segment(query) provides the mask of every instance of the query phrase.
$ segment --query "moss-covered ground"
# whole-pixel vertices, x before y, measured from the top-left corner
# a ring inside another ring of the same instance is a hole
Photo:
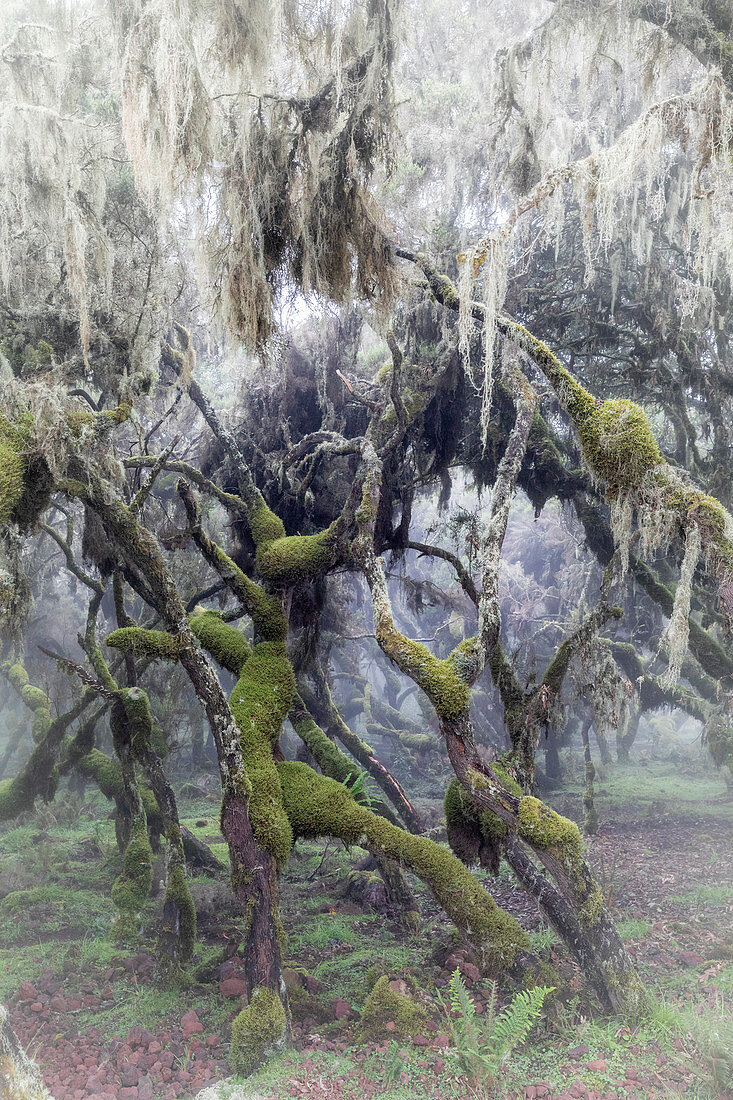
[[[416,881],[424,925],[418,934],[400,927],[369,871],[352,873],[363,852],[334,842],[299,842],[282,876],[282,910],[287,935],[286,974],[292,997],[294,1043],[247,1082],[232,1076],[225,1055],[232,1021],[241,1008],[241,968],[236,955],[243,923],[231,902],[225,875],[192,878],[201,932],[191,973],[177,989],[163,989],[155,982],[154,959],[161,894],[147,899],[139,944],[125,948],[113,945],[108,934],[116,912],[109,893],[121,867],[108,803],[90,790],[83,796],[62,791],[55,803],[0,828],[0,1000],[9,1004],[21,1040],[35,1055],[57,1100],[107,1096],[120,1100],[187,1100],[216,1085],[220,1096],[273,1098],[302,1097],[464,1098],[472,1095],[452,1051],[450,1025],[438,1000],[456,963],[463,967],[482,1031],[490,1014],[492,990],[472,969],[470,952]],[[600,833],[588,843],[588,857],[656,1004],[653,1016],[638,1027],[600,1017],[581,999],[578,979],[561,946],[504,867],[497,878],[478,872],[499,903],[514,913],[529,931],[534,949],[563,972],[570,990],[504,1066],[494,1088],[495,1096],[690,1097],[707,1100],[725,1096],[731,1082],[733,965],[733,858],[730,845],[733,804],[721,779],[699,757],[653,755],[642,749],[629,765],[601,768],[597,786]],[[384,976],[426,1012],[425,1025],[401,1035],[389,1018],[367,1037],[359,1034],[359,1018],[371,989]],[[226,867],[227,851],[219,832],[217,797],[178,783],[182,822],[211,847]],[[567,756],[565,782],[546,796],[552,806],[575,820],[582,820],[582,761]],[[438,827],[442,809],[434,776],[418,794],[420,810]],[[499,1007],[512,994],[499,987]],[[221,948],[232,957],[221,965]]]

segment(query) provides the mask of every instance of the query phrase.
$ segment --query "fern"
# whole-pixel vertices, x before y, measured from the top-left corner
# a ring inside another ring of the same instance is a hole
[[[538,987],[517,993],[510,1004],[499,1014],[494,1023],[492,1039],[492,1046],[499,1062],[505,1060],[516,1046],[525,1041],[532,1027],[540,1017],[544,1000],[551,990],[545,987]]]
[[[366,773],[362,772],[353,774],[343,780],[342,784],[359,804],[363,805],[368,808],[371,808],[372,800],[372,790]]]
[[[442,1002],[453,1039],[453,1056],[460,1072],[477,1095],[490,1095],[498,1069],[509,1057],[516,1046],[525,1041],[532,1027],[540,1016],[544,1000],[553,989],[543,987],[517,993],[507,1007],[497,1015],[496,1010],[497,982],[492,982],[490,1000],[486,1015],[481,1019],[476,1017],[476,1006],[457,967],[449,983],[449,1007]]]

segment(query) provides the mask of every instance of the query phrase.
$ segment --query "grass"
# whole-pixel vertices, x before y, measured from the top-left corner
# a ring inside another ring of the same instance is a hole
[[[728,798],[725,782],[711,764],[703,760],[699,766],[671,760],[650,760],[641,765],[636,759],[631,765],[615,764],[596,785],[595,800],[602,819],[611,816],[616,808],[623,807],[625,812],[641,816],[651,812],[668,812],[672,808],[676,817],[688,815],[733,818],[733,800]],[[573,786],[581,795],[584,782],[579,773]]]
[[[733,901],[733,887],[722,885],[698,885],[683,894],[671,896],[670,900],[678,903],[697,908],[702,906],[723,907]]]
[[[651,929],[651,925],[646,921],[639,919],[620,920],[617,924],[617,929],[622,940],[627,941],[632,941],[644,939]]]

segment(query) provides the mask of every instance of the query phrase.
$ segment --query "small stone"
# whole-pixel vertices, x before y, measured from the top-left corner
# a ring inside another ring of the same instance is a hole
[[[341,1020],[346,1019],[351,1015],[353,1011],[349,1003],[345,999],[337,998],[332,1001],[332,1010],[335,1020]]]
[[[592,1072],[606,1073],[607,1063],[605,1059],[596,1059],[598,1060],[588,1061],[587,1066],[588,1070]]]
[[[245,993],[247,989],[246,982],[240,978],[232,976],[220,982],[219,988],[221,996],[228,997],[233,997],[240,996]]]
[[[220,1036],[212,1034],[208,1036],[205,1043],[206,1047],[212,1049],[218,1047],[220,1044]]]
[[[38,991],[33,983],[29,981],[25,981],[19,986],[17,997],[19,1001],[35,1001],[38,995]]]
[[[137,1088],[138,1092],[138,1100],[154,1100],[154,1088],[153,1083],[150,1077],[146,1075],[141,1078],[138,1082]]]
[[[185,1038],[190,1038],[192,1035],[203,1032],[204,1028],[197,1014],[193,1009],[181,1016],[181,1027]]]

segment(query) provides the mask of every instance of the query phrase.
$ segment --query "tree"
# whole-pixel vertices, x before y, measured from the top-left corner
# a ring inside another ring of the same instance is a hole
[[[445,796],[450,841],[460,858],[496,869],[504,858],[567,944],[602,1007],[641,1015],[646,997],[584,857],[579,829],[535,796],[535,756],[541,733],[557,723],[563,685],[577,655],[603,670],[586,684],[599,726],[633,677],[641,706],[676,705],[704,717],[733,666],[719,635],[732,613],[733,523],[722,502],[697,486],[679,462],[713,482],[727,443],[724,414],[711,406],[711,453],[698,444],[701,395],[725,373],[722,329],[730,293],[726,242],[732,118],[723,22],[708,6],[694,9],[709,39],[690,30],[688,5],[652,41],[668,62],[638,95],[639,49],[651,48],[634,8],[587,21],[585,5],[558,2],[542,24],[538,4],[517,27],[498,27],[489,103],[500,119],[487,146],[479,126],[455,144],[472,186],[456,185],[434,146],[420,164],[398,159],[392,197],[387,182],[394,123],[395,12],[388,0],[333,11],[287,2],[277,25],[265,4],[223,0],[209,6],[150,1],[81,6],[58,23],[50,6],[35,23],[10,16],[4,59],[0,199],[4,269],[0,508],[7,677],[33,715],[36,746],[21,773],[0,783],[0,816],[6,819],[56,790],[58,763],[93,775],[116,802],[126,863],[115,888],[120,937],[130,933],[149,887],[150,833],[164,833],[169,855],[161,953],[167,969],[187,965],[196,923],[183,871],[185,849],[148,694],[137,682],[157,660],[180,665],[208,719],[222,782],[221,828],[229,847],[232,887],[247,919],[244,949],[250,1003],[233,1025],[232,1064],[247,1073],[288,1035],[288,1005],[280,974],[278,879],[297,836],[335,836],[367,848],[411,921],[416,914],[400,867],[418,874],[473,944],[484,967],[537,982],[543,975],[526,936],[455,856],[428,838],[403,786],[346,720],[333,674],[351,661],[355,713],[425,752],[438,735],[456,775]],[[538,680],[526,682],[502,635],[500,568],[512,503],[520,487],[539,511],[551,499],[570,502],[606,575],[580,616],[555,633]],[[39,531],[60,549],[72,575],[91,591],[81,660],[51,653],[86,689],[57,719],[22,658],[29,589],[22,554]],[[428,645],[410,636],[428,580],[413,581],[411,614],[397,616],[382,560],[412,553],[451,567],[462,593],[463,621]],[[454,469],[492,489],[490,503],[466,529],[469,559],[415,530],[412,509],[438,485],[449,493]],[[199,382],[196,361],[215,322],[266,364],[226,422]],[[373,700],[356,654],[333,656],[344,570],[369,602],[376,643],[385,658],[385,700]],[[665,675],[656,675],[647,642],[602,637],[625,614],[610,595],[629,572],[667,616]],[[308,296],[344,306],[338,322],[287,348],[276,318],[289,297],[301,311]],[[500,697],[508,751],[491,760],[478,748],[474,715],[487,705],[486,670]],[[544,95],[571,18],[580,15],[583,46],[558,95]],[[97,755],[91,718],[67,734],[95,698],[108,707],[116,760]],[[658,402],[675,432],[674,462],[661,449],[648,413],[632,397]],[[705,728],[716,763],[730,763],[730,719],[717,712]],[[116,622],[104,642],[123,657],[115,666],[96,642],[97,621],[111,579]],[[437,220],[430,239],[414,247],[416,199],[432,191]],[[284,758],[279,741],[287,716],[317,766]],[[618,352],[645,369],[613,372],[602,402],[596,360]],[[658,341],[658,285],[667,287],[666,315],[688,310]],[[180,439],[195,407],[208,429],[203,448]],[[357,795],[363,767],[385,796],[369,808]],[[365,322],[372,324],[380,370],[364,370]],[[481,82],[452,95],[454,129],[463,135],[463,103]],[[593,76],[581,111],[572,82],[590,66]],[[399,76],[428,96],[430,78],[407,67]],[[400,710],[408,696],[422,707],[407,734]],[[209,657],[237,679],[228,701]],[[651,306],[638,315],[631,302],[652,280]],[[118,53],[115,77],[104,62],[111,30]],[[445,15],[438,4],[427,28],[446,36]],[[584,303],[579,320],[565,323],[565,302]],[[706,336],[688,336],[704,303]],[[609,316],[602,325],[588,318],[593,301]],[[402,228],[389,230],[376,195]],[[658,398],[652,367],[667,366]],[[653,5],[639,5],[639,17],[655,23]],[[580,125],[574,142],[562,128],[571,118]],[[607,103],[608,69],[620,76]],[[507,50],[501,36],[527,31]],[[611,291],[597,275],[608,263]]]

